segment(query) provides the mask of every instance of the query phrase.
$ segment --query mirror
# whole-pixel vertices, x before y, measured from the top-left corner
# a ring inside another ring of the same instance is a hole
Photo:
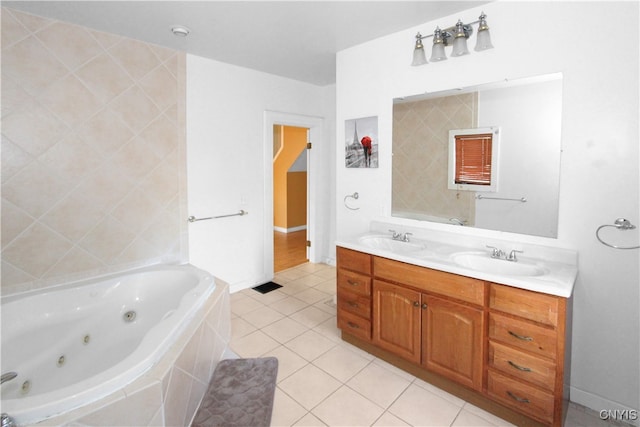
[[[530,78],[507,81],[422,95],[394,99],[393,118],[392,216],[553,238],[557,237],[561,143],[562,87],[561,73]],[[499,131],[499,157],[494,190],[478,191],[472,186],[459,185],[449,189],[450,172],[450,131],[461,130],[472,133],[474,129],[482,132],[488,128]]]

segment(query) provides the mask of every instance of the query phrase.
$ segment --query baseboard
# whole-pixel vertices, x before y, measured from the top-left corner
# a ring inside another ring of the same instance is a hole
[[[276,226],[274,226],[274,231],[275,231],[283,233],[290,233],[305,230],[307,229],[307,225],[301,225],[303,226],[298,226],[289,228],[285,228]]]
[[[617,421],[621,421],[636,426],[640,426],[640,414],[637,409],[631,408],[621,404],[602,397],[576,388],[572,386],[570,389],[570,400],[573,402],[593,410],[599,414],[603,411],[607,411],[601,416]]]

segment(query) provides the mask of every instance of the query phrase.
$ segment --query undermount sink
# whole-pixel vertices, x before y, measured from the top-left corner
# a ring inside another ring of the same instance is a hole
[[[381,235],[371,235],[367,236],[359,237],[359,243],[370,248],[386,250],[397,253],[404,253],[420,251],[426,248],[425,244],[413,242],[408,242],[392,239],[391,236]]]
[[[525,277],[540,276],[546,274],[547,270],[541,266],[520,261],[516,262],[493,258],[489,254],[469,253],[454,255],[453,260],[457,265],[477,271],[488,273],[505,275],[510,276],[521,276]]]

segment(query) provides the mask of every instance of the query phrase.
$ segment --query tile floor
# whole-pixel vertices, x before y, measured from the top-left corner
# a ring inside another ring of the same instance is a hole
[[[336,327],[336,311],[332,301],[336,290],[335,268],[327,265],[308,263],[277,273],[274,281],[284,286],[264,295],[250,289],[231,294],[232,328],[231,349],[241,357],[275,356],[280,361],[272,422],[274,426],[509,426],[512,424],[439,389],[341,340],[339,331]],[[567,419],[566,426],[609,426],[617,424],[602,422],[594,411],[572,404]]]

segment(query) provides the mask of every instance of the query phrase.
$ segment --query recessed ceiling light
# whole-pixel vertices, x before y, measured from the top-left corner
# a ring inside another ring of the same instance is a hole
[[[172,27],[171,30],[174,35],[180,37],[186,37],[190,32],[189,28],[182,26],[178,25]]]

